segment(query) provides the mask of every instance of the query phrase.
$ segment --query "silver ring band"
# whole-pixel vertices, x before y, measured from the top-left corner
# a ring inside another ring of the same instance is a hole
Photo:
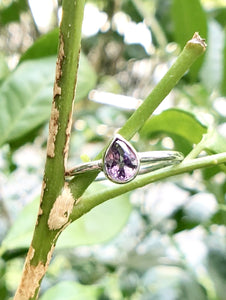
[[[180,163],[184,158],[183,153],[176,151],[159,151],[137,152],[136,151],[131,144],[118,134],[114,138],[109,146],[105,152],[103,159],[98,160],[85,163],[78,165],[71,169],[65,172],[65,176],[70,177],[79,174],[91,171],[99,170],[104,172],[105,176],[110,180],[116,183],[126,183],[130,181],[135,178],[139,174],[144,174],[151,171],[171,165]]]

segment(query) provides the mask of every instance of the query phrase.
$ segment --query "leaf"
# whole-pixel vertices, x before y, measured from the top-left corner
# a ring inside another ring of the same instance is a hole
[[[175,233],[177,233],[186,230],[190,230],[194,228],[199,225],[200,225],[200,223],[199,221],[188,217],[185,212],[183,208],[180,208],[174,212],[171,217],[175,221],[176,225],[173,231]]]
[[[208,139],[205,143],[205,149],[208,153],[213,154],[221,153],[226,152],[226,139],[225,137],[221,135],[215,130],[209,137],[208,135]],[[215,168],[220,169],[226,173],[226,164],[222,164],[220,165],[215,167]]]
[[[224,50],[224,41],[225,35],[222,27],[215,21],[212,21],[209,23],[208,44],[207,50],[200,74],[201,79],[208,91],[212,92],[213,90],[220,89],[221,87],[223,74],[224,60],[223,54]]]
[[[175,41],[183,48],[188,40],[190,40],[195,32],[199,32],[200,36],[207,39],[207,22],[206,15],[201,5],[199,0],[191,0],[187,1],[181,0],[173,0],[171,13],[174,26],[174,33]],[[190,68],[189,75],[193,82],[197,77],[198,73],[203,61],[204,55],[198,59],[198,61]]]
[[[217,211],[213,216],[211,220],[211,224],[216,224],[226,226],[226,210],[221,209]]]
[[[217,297],[217,299],[222,300],[226,299],[225,298],[225,292],[226,272],[226,262],[225,249],[224,245],[222,248],[221,244],[216,244],[217,248],[213,246],[215,245],[209,246],[209,247],[207,255],[207,269],[213,282],[214,283]],[[215,243],[219,241],[217,240],[216,239]]]
[[[213,8],[208,12],[208,13],[212,20],[213,18],[223,27],[225,27],[226,25],[226,7],[221,6],[217,6]]]
[[[0,53],[0,83],[8,76],[10,72],[8,66],[7,62],[3,54]]]
[[[98,286],[92,285],[82,285],[75,282],[65,281],[57,284],[45,292],[40,298],[40,300],[60,300],[64,299],[69,300],[81,299],[82,300],[91,300],[98,299],[98,297],[102,292],[102,288]]]
[[[59,29],[57,28],[42,36],[36,40],[34,44],[21,56],[20,63],[26,60],[31,59],[37,59],[53,55],[57,55],[58,42],[59,34]],[[97,76],[94,70],[85,55],[81,52],[80,59],[78,75],[78,82],[76,92],[76,101],[77,101],[85,97],[89,92],[96,84]]]
[[[143,136],[147,138],[151,138],[158,134],[164,133],[174,138],[174,136],[179,136],[183,138],[181,143],[184,143],[183,139],[190,143],[190,145],[197,144],[202,138],[203,134],[207,132],[207,127],[200,122],[194,115],[188,112],[182,110],[176,109],[170,109],[162,112],[161,114],[154,116],[147,121],[143,127],[140,132],[141,136]],[[177,143],[179,146],[179,139],[177,139]],[[187,146],[187,143],[184,144]]]
[[[143,21],[143,19],[140,14],[138,10],[136,9],[136,5],[135,5],[133,0],[127,0],[122,2],[122,8],[123,12],[129,15],[134,22],[138,23]]]
[[[224,42],[223,57],[223,71],[221,83],[221,91],[224,96],[226,96],[226,83],[225,85],[226,79],[226,30],[224,33]],[[226,8],[225,11],[226,13]]]
[[[96,73],[92,67],[90,63],[86,57],[83,53],[81,53],[80,58],[78,74],[78,83],[76,88],[76,92],[75,101],[78,101],[84,98],[88,94],[91,89],[95,87],[97,79],[97,77]]]
[[[61,235],[57,243],[57,249],[73,247],[80,245],[99,244],[107,241],[113,238],[120,231],[127,221],[131,211],[131,206],[129,200],[128,195],[123,195],[121,196],[106,202],[98,206],[68,226]],[[2,244],[3,251],[13,250],[11,249],[28,247],[31,241],[33,230],[35,225],[39,202],[39,199],[37,199],[29,204],[23,209],[18,218],[10,229]],[[93,189],[97,190],[97,183]]]
[[[140,22],[142,22],[144,18],[145,19],[149,18],[154,14],[155,10],[155,5],[152,1],[146,0],[141,0],[143,1],[137,0],[129,0],[129,1],[134,8],[140,16]],[[138,22],[139,22],[139,20],[135,21]]]
[[[17,0],[15,1],[11,1],[11,3],[9,6],[5,7],[3,6],[0,10],[0,23],[1,25],[5,25],[11,22],[19,22],[20,20],[20,14],[28,9],[28,4],[26,0]]]
[[[59,30],[58,28],[55,29],[43,35],[32,44],[25,53],[21,56],[20,60],[19,64],[20,63],[26,60],[43,58],[44,57],[57,55],[58,44]]]
[[[226,138],[218,133],[217,131],[214,131],[212,135],[208,139],[206,142],[206,149],[210,151],[212,154],[223,153],[221,152],[226,152]]]
[[[17,248],[28,248],[30,244],[32,236],[32,233],[34,229],[36,221],[38,210],[39,203],[39,199],[37,198],[32,202],[25,206],[24,208],[19,215],[17,219],[11,227],[2,243],[1,248],[1,252],[8,253],[11,251],[13,251]],[[4,258],[4,253],[3,256]]]
[[[156,299],[167,300],[171,299],[196,300],[207,300],[206,290],[204,288],[190,270],[185,269],[182,260],[173,260],[169,259],[169,264],[162,264],[158,262],[157,266],[152,267],[145,273],[143,277],[144,287],[144,296],[141,300],[148,299]]]
[[[80,245],[84,245],[102,243],[113,238],[125,225],[127,221],[131,211],[131,206],[127,195],[121,195],[121,196],[106,202],[95,208],[90,212],[70,225],[68,228],[66,228],[59,238],[58,243],[58,248],[73,247]]]
[[[1,134],[0,139],[0,146],[5,143],[15,141],[29,133],[49,119],[51,106],[53,85],[54,79],[56,58],[51,56],[40,59],[32,60],[26,60],[20,64],[16,70],[5,80],[0,88],[0,130]],[[96,75],[87,59],[84,55],[81,55],[80,64],[78,74],[78,82],[76,96],[76,100],[81,99],[87,95],[90,90],[96,85]]]
[[[50,105],[52,96],[53,82],[55,67],[55,57],[50,57],[41,60],[31,61],[27,61],[22,64],[5,80],[0,89],[0,130],[1,134],[0,139],[0,145],[15,140],[31,131],[49,118],[50,112]]]

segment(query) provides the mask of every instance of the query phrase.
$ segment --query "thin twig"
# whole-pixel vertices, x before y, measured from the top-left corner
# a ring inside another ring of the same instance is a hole
[[[71,217],[72,220],[76,220],[84,214],[91,210],[94,207],[108,200],[128,192],[144,186],[151,183],[173,176],[181,174],[192,171],[196,169],[204,168],[221,164],[226,163],[226,152],[218,154],[212,155],[190,160],[182,163],[176,166],[171,166],[163,168],[145,175],[141,175],[139,176],[129,183],[122,185],[114,185],[113,187],[98,191],[97,193],[91,195],[87,195],[82,196],[76,204],[73,210]]]

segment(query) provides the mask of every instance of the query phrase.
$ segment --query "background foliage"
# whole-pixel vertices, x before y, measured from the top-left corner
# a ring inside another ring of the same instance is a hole
[[[76,97],[74,122],[70,150],[69,167],[88,157],[93,158],[117,129],[124,123],[138,103],[138,99],[144,99],[170,66],[188,39],[197,31],[207,40],[208,52],[194,64],[188,73],[158,109],[155,116],[149,120],[133,140],[134,146],[140,151],[151,149],[177,149],[188,155],[194,145],[201,141],[203,134],[214,128],[212,141],[205,150],[210,154],[226,151],[225,133],[226,81],[226,1],[171,0],[128,0],[94,1],[87,1]],[[226,260],[225,228],[226,218],[226,184],[224,168],[214,167],[151,185],[101,205],[72,225],[61,236],[53,259],[42,286],[41,299],[160,299],[225,300]],[[11,1],[0,1],[0,162],[0,294],[2,300],[11,298],[17,286],[35,221],[43,172],[58,39],[58,9],[54,6],[49,24],[43,29],[38,23],[27,2],[23,0]],[[95,184],[88,192],[95,193],[101,184]],[[121,99],[120,95],[134,97]],[[100,92],[109,92],[103,96]]]

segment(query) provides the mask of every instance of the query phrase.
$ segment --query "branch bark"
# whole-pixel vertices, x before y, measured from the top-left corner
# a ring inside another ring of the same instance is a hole
[[[81,36],[81,31],[84,7],[85,0],[80,0],[74,1],[68,0],[64,0],[62,6],[62,19],[60,27],[59,39],[58,56],[56,64],[56,73],[53,91],[53,97],[51,115],[49,126],[49,136],[47,146],[47,155],[40,202],[40,206],[33,237],[26,259],[22,276],[21,281],[16,292],[14,299],[19,300],[37,299],[42,279],[46,272],[58,237],[61,232],[69,223],[69,216],[72,210],[74,203],[74,199],[67,184],[64,179],[65,167],[67,160],[68,150],[71,128],[73,106],[79,59]]]

